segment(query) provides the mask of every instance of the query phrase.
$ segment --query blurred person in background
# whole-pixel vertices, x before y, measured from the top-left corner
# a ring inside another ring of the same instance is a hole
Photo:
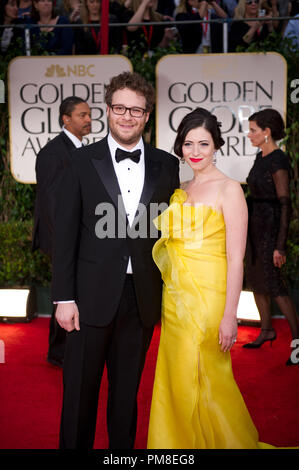
[[[33,1],[31,13],[30,17],[25,18],[25,22],[32,25],[32,36],[34,39],[35,44],[38,44],[40,48],[46,51],[50,54],[61,55],[70,55],[73,53],[74,37],[73,32],[71,28],[55,28],[55,25],[65,24],[69,24],[69,20],[64,16],[58,15],[54,6],[53,0],[36,0],[38,1]],[[42,25],[48,25],[46,26],[40,26]]]
[[[36,173],[37,186],[34,217],[34,223],[32,249],[34,251],[38,249],[45,253],[52,262],[53,246],[53,237],[55,210],[58,200],[58,190],[60,182],[64,172],[71,163],[71,154],[74,149],[79,148],[83,145],[82,138],[91,132],[91,112],[89,106],[83,99],[76,96],[71,96],[64,99],[61,103],[59,109],[59,123],[62,128],[61,132],[41,149],[37,156],[35,169]],[[55,318],[56,307],[53,303],[53,308],[50,320],[49,329],[49,342],[47,360],[51,365],[62,367],[64,359],[66,335],[65,330],[60,327]]]
[[[203,34],[200,52],[223,52],[223,24],[215,22],[213,23],[202,23]],[[228,15],[223,0],[219,0],[211,1],[200,0],[200,6],[204,5],[203,19],[210,20],[220,18],[225,19]]]
[[[232,23],[229,36],[229,52],[235,52],[238,46],[248,47],[252,43],[261,41],[265,39],[269,33],[273,31],[273,22],[269,21],[272,15],[268,14],[263,15],[266,21],[246,21],[246,19],[255,18],[259,18],[259,10],[261,10],[262,0],[239,0],[235,10],[234,19],[242,19],[245,21],[237,21]]]
[[[128,47],[136,48],[143,53],[148,53],[158,47],[163,48],[167,48],[170,46],[171,42],[177,39],[177,30],[167,26],[159,25],[155,26],[151,25],[147,26],[133,26],[128,25],[127,29]],[[169,18],[164,16],[157,11],[158,0],[132,0],[131,5],[132,15],[128,23],[161,22]]]
[[[69,22],[72,23],[76,22],[80,17],[81,0],[63,0],[58,11],[62,15],[68,18]]]
[[[202,24],[198,23],[192,24],[178,24],[177,28],[179,32],[182,45],[183,53],[189,54],[192,53],[197,53],[201,44],[202,38],[203,33]],[[204,15],[205,9],[205,5],[197,0],[180,0],[179,4],[175,12],[175,21],[189,21],[202,20]]]
[[[299,47],[299,20],[294,19],[294,20],[290,19],[292,20],[289,20],[284,31],[283,36],[285,37],[292,38],[294,49],[298,49]],[[290,15],[294,17],[294,18],[299,16],[299,1],[297,0],[293,2],[292,1],[292,6],[291,10]]]
[[[22,30],[18,28],[13,28],[12,25],[22,23],[22,19],[18,19],[18,8],[19,2],[16,0],[1,0],[0,7],[0,24],[6,27],[0,29],[0,49],[1,53],[7,53],[14,48],[17,44],[16,38],[22,38]]]
[[[80,16],[76,23],[79,24],[94,24],[90,27],[84,26],[85,27],[75,29],[75,54],[83,55],[86,54],[101,54],[101,0],[83,0],[81,5]],[[115,52],[117,53],[121,50],[122,42],[121,32],[120,28],[109,28],[109,52]],[[109,16],[109,23],[113,23],[119,22],[118,18],[114,15],[110,13]]]

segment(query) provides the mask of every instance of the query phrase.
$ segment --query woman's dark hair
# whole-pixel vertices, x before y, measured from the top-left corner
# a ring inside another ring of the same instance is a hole
[[[201,127],[205,128],[211,135],[213,140],[215,149],[218,150],[225,142],[222,138],[220,129],[221,123],[217,121],[216,116],[212,114],[207,110],[203,108],[196,108],[195,110],[187,114],[182,120],[178,128],[177,135],[174,145],[174,152],[181,158],[183,158],[182,149],[184,142],[189,131],[196,128]]]
[[[254,121],[257,125],[259,127],[263,130],[269,128],[271,132],[271,136],[274,141],[280,140],[285,137],[284,122],[279,112],[271,108],[267,108],[253,114],[249,117],[249,121]]]
[[[86,103],[86,101],[81,98],[75,96],[71,96],[66,98],[61,102],[59,109],[59,123],[62,128],[63,124],[63,118],[62,120],[63,115],[71,116],[72,113],[74,109],[78,104],[82,103]]]
[[[37,3],[40,1],[38,0],[33,0],[31,9],[30,18],[36,22],[40,20],[40,16],[38,11],[35,7],[35,3]],[[54,0],[51,0],[53,5],[51,16],[51,18],[55,18],[57,16],[57,12],[55,7],[55,3]]]
[[[0,5],[0,24],[2,25],[4,24],[5,14],[5,8],[8,3],[9,0],[1,0]],[[17,0],[17,6],[19,6],[19,0]],[[1,30],[0,33],[1,36],[2,34],[3,30]]]

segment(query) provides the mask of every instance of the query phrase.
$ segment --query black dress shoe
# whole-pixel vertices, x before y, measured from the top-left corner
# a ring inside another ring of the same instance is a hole
[[[270,345],[272,346],[272,342],[276,339],[276,333],[274,329],[273,328],[265,329],[267,328],[262,328],[259,337],[254,341],[250,343],[243,344],[243,348],[252,349],[260,348],[265,342],[270,341]]]
[[[63,358],[51,357],[48,356],[47,358],[47,362],[55,366],[62,367],[63,367]]]

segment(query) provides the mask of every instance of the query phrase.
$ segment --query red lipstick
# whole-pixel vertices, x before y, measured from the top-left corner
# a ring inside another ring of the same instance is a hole
[[[195,163],[199,162],[203,160],[203,158],[190,158],[190,161]]]

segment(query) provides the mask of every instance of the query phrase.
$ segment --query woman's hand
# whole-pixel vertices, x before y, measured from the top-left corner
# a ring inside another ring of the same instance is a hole
[[[286,261],[286,257],[285,255],[280,253],[278,250],[274,250],[273,255],[273,263],[275,267],[281,268],[284,263],[285,265]]]
[[[237,335],[237,320],[235,316],[230,316],[224,315],[219,328],[219,344],[221,344],[221,351],[226,352],[230,350],[236,341]]]

